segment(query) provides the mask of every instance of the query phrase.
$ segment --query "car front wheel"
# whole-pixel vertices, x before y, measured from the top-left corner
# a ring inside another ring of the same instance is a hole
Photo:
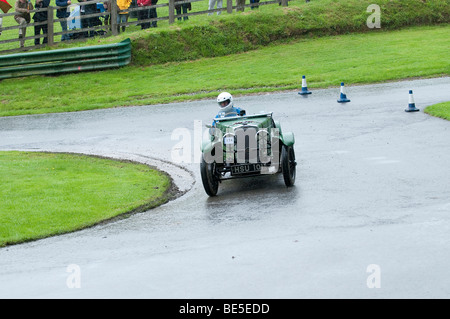
[[[206,193],[210,196],[214,196],[216,195],[218,191],[219,181],[215,174],[215,163],[207,163],[202,156],[200,167],[203,187],[204,187]]]
[[[296,166],[295,155],[294,150],[292,146],[287,146],[283,145],[282,147],[281,158],[281,164],[284,181],[286,186],[288,187],[293,186],[295,182],[296,172]]]

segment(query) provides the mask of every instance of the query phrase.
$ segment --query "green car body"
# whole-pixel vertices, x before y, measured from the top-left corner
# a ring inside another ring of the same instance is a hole
[[[210,126],[210,134],[204,136],[201,146],[202,156],[200,167],[203,185],[207,194],[212,197],[217,194],[219,183],[227,179],[282,173],[286,186],[292,186],[295,181],[295,170],[296,166],[294,148],[295,140],[293,132],[283,132],[279,121],[275,121],[271,113],[261,113],[261,114],[237,116],[220,118],[215,118],[213,126]]]

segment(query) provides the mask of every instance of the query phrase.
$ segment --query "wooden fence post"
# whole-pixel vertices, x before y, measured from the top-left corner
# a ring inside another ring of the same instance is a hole
[[[175,20],[174,7],[174,0],[169,0],[169,24],[173,24]]]
[[[118,18],[118,8],[116,0],[109,0],[109,4],[111,19],[110,25],[113,36],[115,36],[119,34],[118,29],[117,16]]]
[[[47,9],[47,14],[48,18],[47,23],[47,45],[49,46],[53,46],[54,44],[54,7],[50,6]]]
[[[233,0],[227,0],[227,13],[230,13],[228,14],[232,13]]]

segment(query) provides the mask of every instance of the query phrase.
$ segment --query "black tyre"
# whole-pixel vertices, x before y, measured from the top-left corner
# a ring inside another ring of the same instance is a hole
[[[202,182],[206,193],[210,196],[214,196],[216,195],[218,191],[219,181],[215,174],[214,169],[215,171],[215,163],[208,164],[204,159],[202,155],[202,157],[200,166]]]
[[[293,186],[295,182],[296,174],[296,166],[295,155],[293,147],[283,145],[282,147],[281,158],[281,164],[282,172],[285,184],[288,187]]]

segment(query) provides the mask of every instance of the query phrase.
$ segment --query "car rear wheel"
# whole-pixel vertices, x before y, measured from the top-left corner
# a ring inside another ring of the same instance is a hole
[[[206,193],[210,196],[214,196],[216,195],[218,191],[219,181],[215,174],[215,163],[206,163],[202,155],[202,157],[200,167],[203,187],[204,187]]]
[[[281,158],[281,164],[284,181],[286,186],[288,187],[293,186],[295,182],[296,172],[296,166],[295,155],[294,150],[292,146],[287,146],[283,145],[282,147]]]

